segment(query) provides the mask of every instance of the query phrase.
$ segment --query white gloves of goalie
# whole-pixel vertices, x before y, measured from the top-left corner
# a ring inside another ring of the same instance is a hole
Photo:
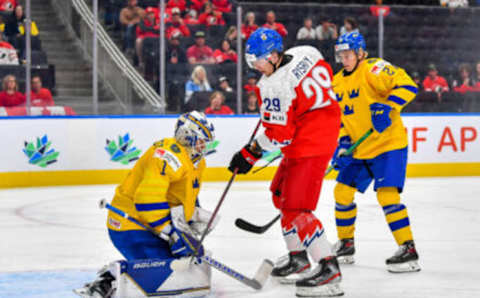
[[[173,225],[178,229],[188,233],[199,239],[206,229],[211,216],[212,216],[212,212],[206,210],[199,207],[196,207],[193,215],[191,219],[187,224],[184,213],[183,206],[179,205],[181,206],[174,207],[170,209],[171,216]],[[217,214],[210,227],[207,234],[211,232],[215,227],[220,219],[220,218]]]

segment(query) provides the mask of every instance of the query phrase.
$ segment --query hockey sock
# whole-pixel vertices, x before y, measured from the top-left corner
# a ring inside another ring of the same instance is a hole
[[[413,238],[410,226],[409,219],[406,206],[400,203],[400,197],[397,188],[393,187],[384,187],[377,190],[377,198],[379,202],[383,209],[387,222],[398,245],[400,245],[409,240],[413,240]]]
[[[341,183],[339,183],[335,186],[334,193],[336,203],[335,212],[336,224],[338,237],[339,239],[354,238],[355,223],[357,212],[356,204],[353,202],[356,189]]]
[[[287,248],[290,251],[306,250],[312,257],[315,262],[334,254],[331,246],[327,239],[321,222],[309,211],[300,211],[282,210],[282,229]]]

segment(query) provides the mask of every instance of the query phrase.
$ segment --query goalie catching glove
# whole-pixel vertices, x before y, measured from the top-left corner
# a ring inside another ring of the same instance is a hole
[[[262,156],[262,150],[258,144],[255,142],[251,145],[247,145],[234,155],[229,165],[228,170],[233,173],[235,169],[238,169],[237,174],[245,174],[249,172],[253,166]]]

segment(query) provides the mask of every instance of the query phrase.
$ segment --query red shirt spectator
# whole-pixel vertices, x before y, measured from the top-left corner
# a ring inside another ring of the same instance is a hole
[[[229,41],[227,40],[223,40],[221,45],[221,49],[216,49],[213,54],[216,63],[218,64],[223,63],[228,61],[236,63],[237,61],[237,56],[236,52],[231,49],[231,46]]]
[[[18,4],[16,0],[0,0],[0,11],[12,11],[15,9]]]
[[[199,23],[207,26],[214,25],[225,25],[225,22],[222,16],[222,13],[218,11],[213,10],[212,4],[208,1],[205,5],[204,13],[200,14],[198,19]]]
[[[178,7],[181,12],[182,10],[182,12],[186,10],[186,1],[184,0],[169,0],[166,6],[167,8],[171,8]]]
[[[199,23],[197,16],[197,12],[194,10],[190,10],[185,16],[184,20],[185,24],[192,25],[198,25]]]
[[[242,24],[241,31],[242,29],[242,38],[247,39],[249,38],[251,34],[259,28],[259,26],[255,24],[250,25],[246,24]]]
[[[429,68],[428,76],[424,79],[423,83],[423,87],[425,91],[441,93],[444,92],[449,91],[449,87],[447,82],[446,79],[438,75],[438,72],[434,64],[430,64],[428,68]]]
[[[214,0],[210,1],[212,2],[214,10],[219,11],[223,13],[229,13],[232,11],[232,7],[231,2],[230,4],[228,0]]]
[[[267,22],[262,26],[276,31],[283,37],[285,37],[288,33],[288,32],[283,24],[276,22],[275,21],[275,13],[272,11],[268,11],[266,15],[266,18]]]
[[[170,38],[174,36],[177,37],[188,37],[190,36],[190,32],[189,28],[185,25],[181,17],[180,16],[180,12],[179,8],[176,7],[172,9],[172,15],[170,21],[166,26],[166,35],[167,39],[172,39]]]
[[[11,75],[8,75],[4,77],[2,86],[4,90],[0,94],[0,106],[7,107],[12,107],[21,105],[25,104],[26,100],[24,94],[18,91],[18,87],[15,76]]]
[[[210,105],[205,110],[205,114],[218,114],[216,115],[234,114],[234,112],[228,106],[224,105],[225,98],[224,94],[220,91],[214,91],[210,97]]]
[[[211,64],[215,63],[213,56],[213,50],[209,46],[205,45],[205,34],[202,30],[195,33],[195,44],[187,49],[187,57],[190,64]]]
[[[190,0],[191,4],[190,8],[198,12],[201,12],[203,10],[203,6],[209,1],[207,0]]]
[[[32,79],[31,101],[31,106],[54,106],[55,104],[53,100],[51,92],[47,88],[43,88],[42,86],[42,82],[40,76],[34,76]]]
[[[159,35],[159,21],[156,19],[155,14],[155,9],[149,6],[146,10],[146,16],[139,24],[136,30],[137,36],[137,38],[143,39],[149,37],[158,37]]]
[[[218,108],[219,109],[214,109],[210,107],[206,108],[205,110],[205,114],[209,114],[224,115],[231,115],[235,113],[231,110],[231,108],[226,105],[223,105]]]

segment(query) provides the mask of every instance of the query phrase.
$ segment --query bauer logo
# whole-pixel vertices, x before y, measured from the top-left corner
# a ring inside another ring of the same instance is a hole
[[[37,137],[35,142],[30,142],[24,141],[24,147],[23,152],[28,158],[30,164],[36,165],[44,168],[51,164],[57,162],[57,157],[59,156],[59,152],[55,152],[55,151],[51,146],[52,142],[48,140],[48,136],[45,134],[42,138]]]
[[[138,159],[141,152],[141,150],[136,148],[133,144],[133,139],[130,139],[129,133],[126,133],[123,137],[121,136],[118,137],[118,143],[113,140],[106,139],[106,145],[105,149],[110,156],[110,160],[114,162],[118,162],[125,165]]]

